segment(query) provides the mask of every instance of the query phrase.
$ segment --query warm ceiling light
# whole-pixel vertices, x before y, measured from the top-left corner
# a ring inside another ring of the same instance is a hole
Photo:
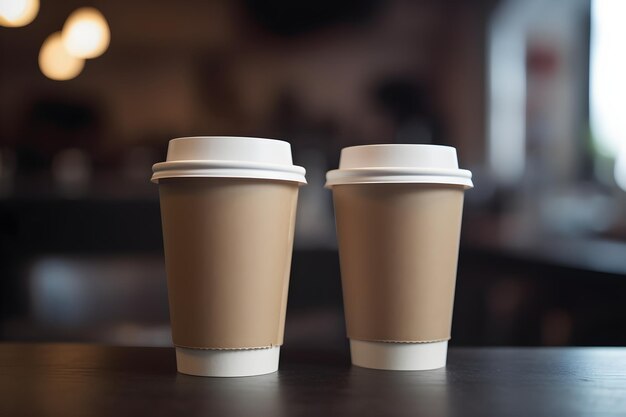
[[[76,77],[82,70],[84,66],[84,60],[69,54],[66,50],[62,40],[61,32],[55,32],[48,37],[44,42],[39,53],[39,65],[42,72],[46,77],[55,80],[68,80]]]
[[[32,22],[35,18],[39,10],[39,0],[0,0],[0,25],[8,27],[19,27],[24,26]]]
[[[97,9],[89,7],[85,7],[76,10],[67,19],[63,28],[62,35],[64,45],[68,52],[73,55],[80,58],[94,58],[105,52],[108,47],[110,40],[110,32],[109,27],[105,18]]]

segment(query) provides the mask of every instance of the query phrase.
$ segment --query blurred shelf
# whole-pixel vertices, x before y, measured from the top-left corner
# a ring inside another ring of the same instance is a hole
[[[123,197],[112,199],[106,199],[98,197],[85,197],[72,199],[56,197],[20,197],[0,200],[0,249],[5,255],[18,256],[32,256],[40,253],[93,252],[119,253],[133,251],[162,251],[162,244],[160,212],[158,198],[137,196],[133,198]]]
[[[522,227],[505,227],[497,218],[483,219],[471,219],[465,223],[473,223],[464,227],[462,246],[472,251],[478,251],[495,257],[513,259],[519,262],[544,265],[614,275],[626,275],[626,242],[595,237],[573,236],[563,236],[555,234],[535,233],[517,233],[511,231]]]

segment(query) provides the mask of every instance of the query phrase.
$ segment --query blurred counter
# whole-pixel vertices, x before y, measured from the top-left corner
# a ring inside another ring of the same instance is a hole
[[[158,200],[155,195],[133,198],[21,198],[0,199],[0,340],[88,341],[132,345],[170,345],[167,298]],[[452,344],[460,345],[626,345],[621,319],[626,316],[626,245],[622,242],[597,239],[570,239],[542,236],[535,239],[511,240],[510,228],[503,232],[503,224],[491,219],[479,218],[470,213],[465,219],[459,262]],[[286,342],[295,346],[315,345],[320,349],[332,350],[345,345],[339,264],[336,248],[301,247],[294,250],[286,329]]]

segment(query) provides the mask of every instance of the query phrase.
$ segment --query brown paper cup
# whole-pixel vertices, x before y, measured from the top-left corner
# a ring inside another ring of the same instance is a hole
[[[159,184],[161,210],[172,332],[179,372],[204,376],[245,376],[269,373],[277,370],[283,336],[291,259],[298,187],[305,183],[304,168],[292,165],[290,145],[286,142],[266,139],[231,137],[193,137],[170,140],[167,161],[153,165],[153,181]]]
[[[352,361],[355,365],[381,369],[408,370],[431,369],[445,366],[447,349],[451,328],[464,191],[472,185],[470,172],[458,169],[454,148],[423,145],[374,145],[343,149],[340,169],[327,173],[327,185],[332,188],[335,210],[347,334],[351,342]]]

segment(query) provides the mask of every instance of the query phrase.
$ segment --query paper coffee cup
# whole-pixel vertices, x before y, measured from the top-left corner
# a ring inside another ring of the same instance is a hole
[[[429,145],[370,145],[346,148],[342,151],[339,169],[327,173],[327,186],[333,190],[347,332],[350,339],[353,364],[367,368],[400,370],[418,370],[433,369],[445,366],[451,327],[464,190],[473,186],[470,172],[459,169],[455,148]]]
[[[152,181],[158,183],[159,187],[172,333],[179,373],[204,376],[249,376],[277,371],[283,336],[298,191],[298,186],[305,183],[304,168],[292,165],[290,145],[286,142],[268,139],[229,137],[195,137],[170,140],[166,162],[154,164]]]

